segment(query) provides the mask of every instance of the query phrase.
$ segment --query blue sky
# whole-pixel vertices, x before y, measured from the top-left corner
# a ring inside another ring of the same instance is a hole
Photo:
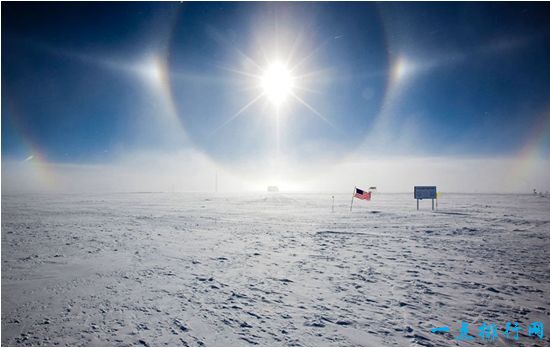
[[[415,154],[445,156],[515,156],[545,124],[539,147],[543,155],[549,154],[548,125],[550,102],[550,8],[547,4],[463,3],[160,3],[2,3],[2,157],[23,160],[32,154],[28,148],[38,149],[47,160],[59,163],[99,163],[111,161],[115,153],[131,151],[156,151],[168,153],[192,146],[223,163],[275,156],[301,161],[330,154],[337,157],[356,150],[381,156]],[[262,97],[236,116],[237,112],[263,92],[257,87],[264,70],[275,61],[287,61],[298,88],[279,110]]]

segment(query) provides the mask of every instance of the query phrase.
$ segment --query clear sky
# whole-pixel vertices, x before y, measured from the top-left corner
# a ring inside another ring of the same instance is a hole
[[[550,154],[550,6],[545,3],[284,3],[232,2],[218,3],[2,3],[2,161],[40,160],[48,163],[94,165],[112,163],[128,153],[170,154],[193,148],[223,166],[259,161],[298,164],[316,160],[334,160],[349,156],[436,156],[446,158],[515,158],[534,154],[547,160]]]

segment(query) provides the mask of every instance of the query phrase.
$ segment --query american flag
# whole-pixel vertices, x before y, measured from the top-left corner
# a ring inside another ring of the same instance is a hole
[[[370,202],[371,198],[371,192],[366,192],[358,188],[355,188],[355,192],[354,197],[360,199],[369,200]]]

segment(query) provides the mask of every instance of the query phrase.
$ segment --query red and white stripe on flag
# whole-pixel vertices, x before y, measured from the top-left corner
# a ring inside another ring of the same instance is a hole
[[[358,188],[355,188],[355,192],[354,197],[359,199],[368,200],[370,201],[371,199],[371,192],[366,192]]]

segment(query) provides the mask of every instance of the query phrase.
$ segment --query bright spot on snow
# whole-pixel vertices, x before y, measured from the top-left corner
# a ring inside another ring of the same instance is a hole
[[[275,63],[268,68],[264,73],[261,79],[261,85],[266,96],[277,106],[281,104],[292,91],[293,87],[293,78],[291,75],[289,70],[283,65],[279,63]]]

